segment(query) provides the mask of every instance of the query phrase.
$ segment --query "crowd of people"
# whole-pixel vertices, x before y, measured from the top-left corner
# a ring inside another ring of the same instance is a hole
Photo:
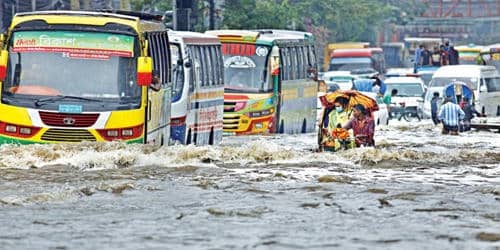
[[[424,44],[419,45],[419,47],[415,51],[415,64],[416,68],[424,66],[432,66],[437,67],[447,65],[459,65],[459,52],[455,49],[453,44],[447,41],[439,46],[434,46],[432,51]]]

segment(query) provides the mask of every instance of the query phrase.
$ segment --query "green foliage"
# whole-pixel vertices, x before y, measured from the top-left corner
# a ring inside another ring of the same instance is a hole
[[[284,29],[288,28],[290,29],[297,28],[296,24],[301,24],[302,22],[298,17],[298,12],[296,7],[292,5],[286,0],[279,1],[267,0],[241,0],[239,1],[226,1],[224,8],[225,8],[223,24],[224,28],[235,29],[258,29],[263,28]]]
[[[243,29],[268,28],[291,29],[304,29],[316,35],[319,40],[334,41],[374,41],[377,27],[385,21],[401,24],[409,21],[416,15],[420,15],[426,7],[421,1],[415,0],[312,0],[305,1],[298,0],[242,0],[238,1],[226,1],[223,24],[224,28]]]
[[[171,10],[172,8],[172,0],[130,0],[132,10],[139,11],[153,11],[157,10],[158,11],[162,11]]]

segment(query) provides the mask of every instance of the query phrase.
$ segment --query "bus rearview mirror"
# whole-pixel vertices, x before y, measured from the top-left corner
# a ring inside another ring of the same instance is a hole
[[[140,86],[150,86],[152,82],[153,76],[152,78],[153,69],[152,58],[150,57],[138,57],[137,60],[137,84]]]
[[[1,51],[0,52],[0,81],[2,81],[5,79],[7,70],[8,55],[8,51],[7,50],[3,50]]]

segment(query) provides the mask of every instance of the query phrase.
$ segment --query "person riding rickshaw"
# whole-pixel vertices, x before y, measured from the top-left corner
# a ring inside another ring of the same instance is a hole
[[[319,151],[335,151],[352,148],[358,146],[355,139],[355,135],[348,132],[345,128],[352,120],[353,109],[358,103],[365,107],[368,116],[374,111],[379,110],[376,101],[360,92],[353,90],[339,90],[320,97],[321,102],[324,108],[320,121],[318,135]]]

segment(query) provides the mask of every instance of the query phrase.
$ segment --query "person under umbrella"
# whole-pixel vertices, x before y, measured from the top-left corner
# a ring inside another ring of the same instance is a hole
[[[375,146],[374,136],[375,124],[372,118],[367,112],[366,108],[361,104],[356,104],[353,108],[353,118],[347,123],[342,127],[347,130],[351,129],[353,130],[353,134],[355,138],[355,142],[357,147],[366,146]]]

